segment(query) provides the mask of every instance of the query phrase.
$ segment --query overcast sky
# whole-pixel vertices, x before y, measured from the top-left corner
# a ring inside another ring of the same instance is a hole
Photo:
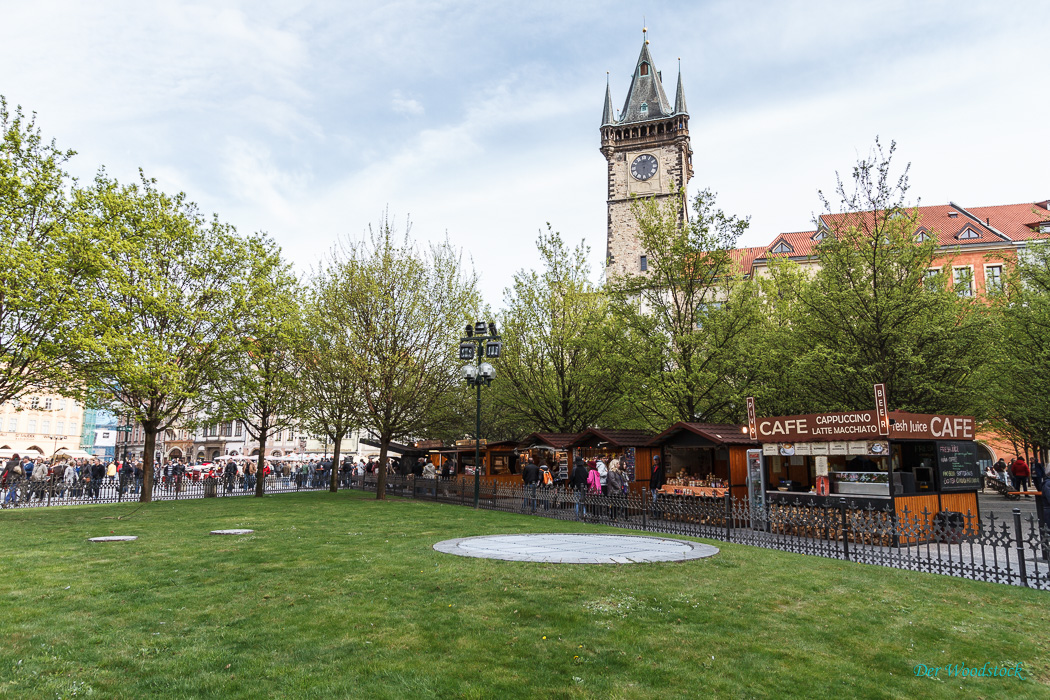
[[[401,224],[411,214],[415,238],[449,239],[476,262],[486,300],[498,306],[513,271],[536,264],[535,235],[548,221],[570,240],[588,240],[597,277],[606,238],[605,161],[597,149],[607,70],[616,107],[622,104],[641,44],[644,14],[653,56],[672,100],[679,56],[690,114],[695,173],[690,190],[712,187],[725,211],[752,219],[742,245],[766,245],[780,232],[806,230],[821,207],[816,195],[868,151],[876,135],[897,141],[899,160],[912,163],[912,195],[927,204],[990,205],[1050,199],[1050,42],[1046,37],[1047,6],[1038,2],[587,2],[426,2],[187,2],[0,0],[0,95],[35,112],[46,135],[79,152],[71,170],[86,179],[102,164],[119,179],[132,180],[140,166],[167,190],[180,190],[242,231],[268,230],[304,272],[341,235],[358,236],[388,208]]]

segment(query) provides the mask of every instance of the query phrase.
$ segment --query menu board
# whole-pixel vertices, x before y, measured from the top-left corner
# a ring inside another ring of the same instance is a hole
[[[982,484],[981,472],[977,460],[975,443],[971,442],[937,441],[938,473],[941,492],[964,491],[972,491],[980,489]]]

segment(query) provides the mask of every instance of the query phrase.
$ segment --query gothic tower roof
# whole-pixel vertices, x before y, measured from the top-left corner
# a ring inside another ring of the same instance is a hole
[[[612,105],[612,101],[609,83],[607,77],[607,86],[602,121],[601,126],[611,125],[615,123]]]
[[[644,40],[624,106],[618,123],[622,124],[647,121],[671,116],[673,111],[663,88],[660,74],[657,70],[648,48],[648,40]]]
[[[688,114],[682,81],[681,70],[680,64],[679,67],[674,113],[678,114]]]

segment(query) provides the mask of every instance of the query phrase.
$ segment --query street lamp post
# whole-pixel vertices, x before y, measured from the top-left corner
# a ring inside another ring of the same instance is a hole
[[[476,409],[475,454],[474,507],[478,509],[479,501],[481,464],[480,459],[481,395],[481,385],[489,385],[495,377],[495,369],[487,362],[481,362],[482,358],[495,359],[500,356],[501,343],[495,324],[491,322],[477,321],[474,325],[467,324],[459,349],[459,359],[469,361],[461,369],[461,375],[468,385],[476,387],[477,397]],[[475,350],[479,362],[477,366],[469,363],[475,356]]]

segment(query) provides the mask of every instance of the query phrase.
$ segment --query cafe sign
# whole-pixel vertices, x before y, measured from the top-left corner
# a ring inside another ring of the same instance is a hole
[[[764,443],[823,442],[852,442],[885,439],[885,435],[881,433],[878,411],[865,411],[826,413],[762,418],[756,420],[757,440]],[[955,416],[932,414],[919,414],[894,411],[888,413],[890,439],[974,440],[976,428],[974,418],[967,416]]]

